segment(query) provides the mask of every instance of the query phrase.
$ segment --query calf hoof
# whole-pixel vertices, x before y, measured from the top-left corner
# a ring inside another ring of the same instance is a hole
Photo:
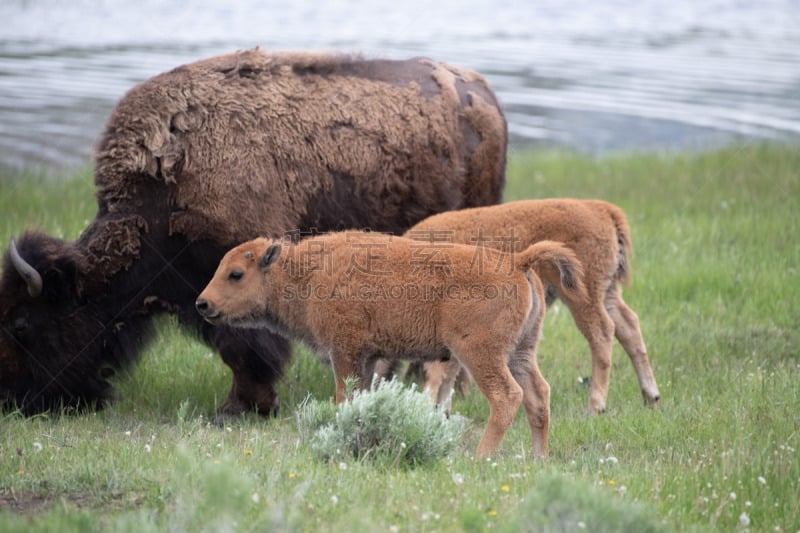
[[[604,402],[594,402],[590,400],[589,405],[586,413],[590,416],[594,416],[602,414],[606,412],[606,406]]]
[[[643,392],[644,403],[646,407],[658,408],[660,404],[660,394],[653,395],[649,395]]]

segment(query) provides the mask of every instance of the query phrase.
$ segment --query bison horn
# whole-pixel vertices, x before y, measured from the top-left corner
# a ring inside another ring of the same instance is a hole
[[[10,243],[9,251],[12,264],[21,277],[26,281],[29,295],[34,298],[38,297],[42,291],[43,284],[41,276],[36,269],[22,258],[17,249],[14,238],[12,236]]]

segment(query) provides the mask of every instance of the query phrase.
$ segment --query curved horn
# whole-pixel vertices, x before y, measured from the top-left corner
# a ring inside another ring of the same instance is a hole
[[[42,291],[43,284],[41,276],[36,269],[22,258],[17,249],[14,238],[12,236],[10,243],[9,251],[12,264],[21,277],[26,281],[29,295],[34,298],[38,297]]]

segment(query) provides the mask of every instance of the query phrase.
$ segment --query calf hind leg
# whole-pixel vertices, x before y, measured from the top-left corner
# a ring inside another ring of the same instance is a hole
[[[615,328],[614,323],[599,299],[592,298],[590,304],[569,306],[571,313],[578,328],[587,340],[591,349],[592,371],[591,389],[588,410],[590,415],[605,412],[608,393],[609,379],[611,367],[614,332]]]
[[[505,363],[507,350],[494,348],[488,349],[474,349],[455,351],[456,357],[468,368],[477,386],[487,399],[490,407],[490,412],[488,422],[476,451],[476,456],[480,458],[486,457],[494,452],[513,421],[522,399],[523,393],[521,387],[515,380]]]
[[[547,456],[550,413],[550,387],[540,371],[537,362],[537,348],[541,321],[536,322],[532,316],[528,328],[518,342],[509,360],[510,371],[521,387],[523,392],[523,404],[531,431],[533,445],[532,451],[534,458],[543,458]]]
[[[656,406],[660,398],[660,393],[648,357],[646,348],[640,328],[638,317],[626,304],[622,298],[621,291],[617,285],[608,290],[605,304],[609,314],[615,325],[615,335],[629,356],[637,375],[641,391],[646,404]]]

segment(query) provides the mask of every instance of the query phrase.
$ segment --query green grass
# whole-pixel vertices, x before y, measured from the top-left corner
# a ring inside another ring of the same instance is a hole
[[[471,457],[489,412],[479,392],[455,399],[453,409],[470,420],[463,442],[449,459],[413,469],[378,468],[366,461],[324,462],[298,436],[296,408],[310,391],[319,400],[333,397],[331,370],[299,346],[280,389],[283,410],[277,419],[248,416],[221,429],[207,424],[231,383],[228,369],[207,347],[178,333],[171,320],[160,322],[158,336],[131,374],[118,379],[118,401],[101,413],[67,417],[0,415],[0,531],[170,531],[174,530],[295,531],[476,531],[495,529],[539,531],[800,531],[800,208],[800,146],[736,146],[708,153],[636,154],[597,159],[568,153],[512,152],[505,199],[564,196],[605,198],[626,209],[634,238],[634,282],[624,295],[639,317],[663,400],[658,410],[644,408],[632,367],[618,344],[615,349],[607,414],[586,418],[588,391],[575,381],[591,373],[588,349],[563,307],[549,311],[540,348],[541,369],[553,388],[549,460],[536,463],[529,458],[530,434],[521,413],[493,461],[477,462]],[[71,179],[8,175],[0,180],[0,243],[31,225],[66,238],[75,238],[95,212],[94,195],[87,171]]]

